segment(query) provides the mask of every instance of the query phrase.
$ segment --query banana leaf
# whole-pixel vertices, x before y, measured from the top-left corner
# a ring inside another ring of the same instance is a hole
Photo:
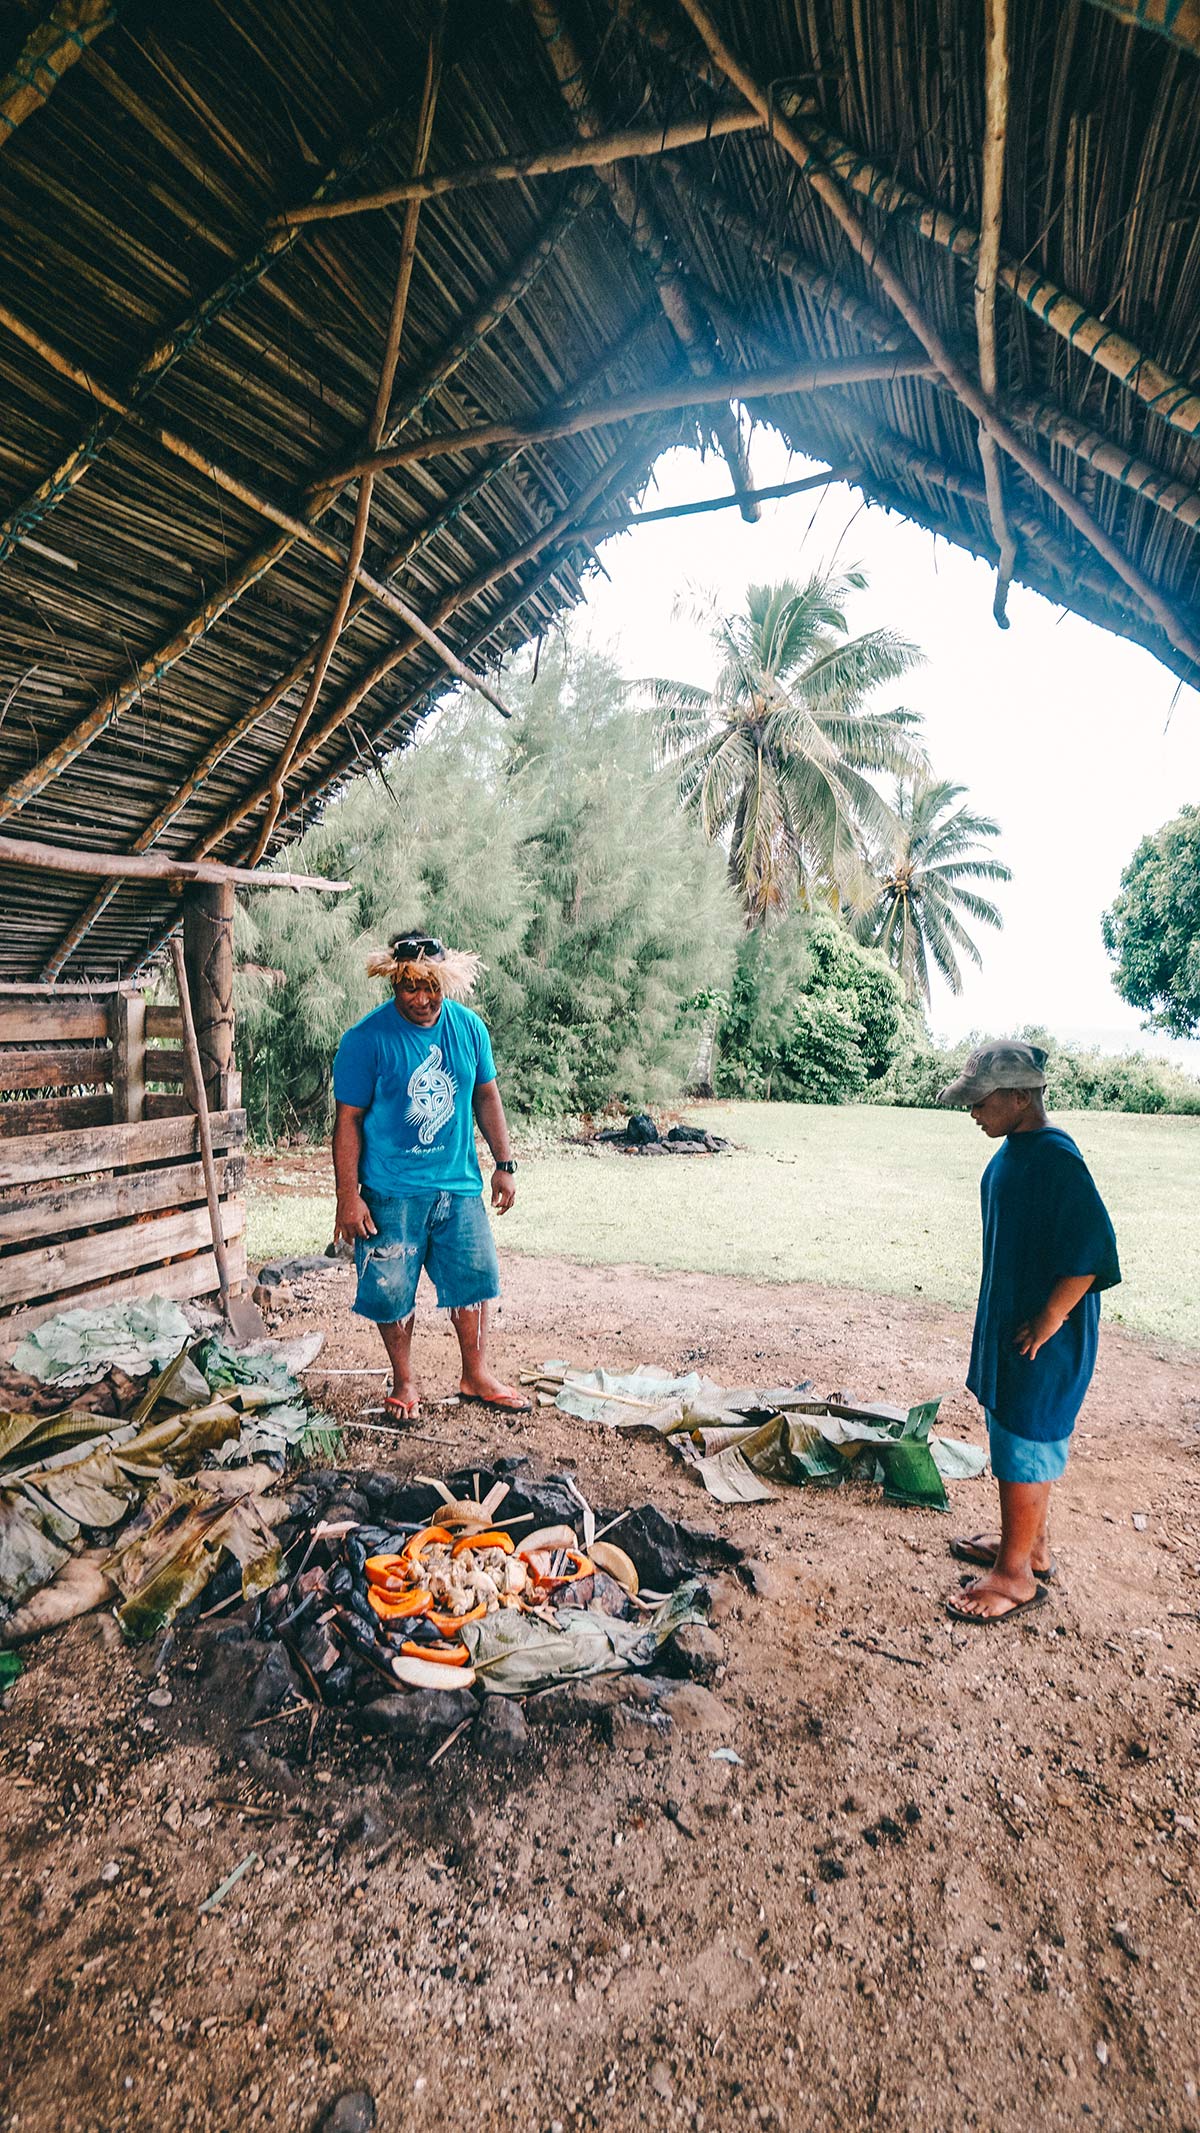
[[[28,1460],[34,1453],[47,1456],[73,1442],[82,1442],[109,1434],[116,1424],[113,1417],[100,1416],[87,1411],[67,1408],[46,1416],[0,1411],[0,1461],[13,1465]]]
[[[52,1578],[68,1559],[68,1551],[49,1534],[34,1507],[16,1491],[0,1491],[0,1601],[15,1607]]]
[[[277,1581],[281,1568],[281,1554],[260,1498],[251,1491],[233,1498],[206,1491],[197,1483],[181,1482],[166,1474],[104,1567],[124,1597],[115,1615],[130,1641],[145,1641],[157,1634],[202,1592],[226,1552],[232,1554],[242,1568],[243,1598],[254,1598]]]
[[[554,1609],[550,1620],[504,1608],[463,1629],[476,1675],[486,1693],[517,1696],[580,1678],[615,1673],[652,1665],[661,1645],[684,1624],[705,1620],[699,1580],[684,1582],[648,1616],[633,1622],[584,1609]]]

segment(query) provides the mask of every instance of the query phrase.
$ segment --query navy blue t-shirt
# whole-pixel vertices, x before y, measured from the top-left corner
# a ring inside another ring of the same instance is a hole
[[[487,1027],[474,1011],[455,1001],[444,1001],[437,1021],[424,1028],[407,1021],[393,999],[362,1019],[343,1035],[334,1062],[334,1092],[337,1100],[364,1110],[361,1184],[365,1190],[400,1198],[441,1193],[474,1195],[482,1192],[482,1179],[475,1147],[473,1099],[476,1088],[497,1078]]]
[[[1040,1441],[1062,1439],[1072,1431],[1095,1367],[1101,1291],[1121,1281],[1113,1226],[1077,1145],[1061,1128],[1049,1127],[1008,1136],[982,1176],[983,1264],[967,1385],[981,1405],[1013,1434]],[[1091,1274],[1094,1282],[1060,1328],[1031,1361],[1014,1346],[1018,1328],[1042,1309],[1058,1279]]]

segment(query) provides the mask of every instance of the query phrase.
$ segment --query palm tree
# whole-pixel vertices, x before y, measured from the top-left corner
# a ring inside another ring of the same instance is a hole
[[[890,812],[869,777],[872,772],[908,773],[925,763],[911,730],[919,721],[910,711],[871,709],[866,698],[920,663],[922,653],[888,627],[849,637],[844,611],[846,596],[867,584],[861,572],[813,574],[803,586],[791,581],[748,588],[744,612],[726,618],[707,608],[722,663],[712,690],[660,679],[647,684],[656,712],[658,757],[679,767],[681,800],[695,811],[708,838],[728,838],[730,876],[750,929],[785,911],[794,898],[826,894],[840,905],[863,837],[885,842]]]
[[[1010,880],[1012,871],[1000,861],[979,852],[980,843],[999,834],[997,823],[964,807],[954,807],[966,788],[920,774],[897,780],[892,836],[874,861],[879,886],[875,902],[857,919],[857,937],[881,948],[903,980],[910,1001],[930,1001],[930,960],[956,995],[961,989],[960,953],[980,965],[981,954],[962,921],[966,919],[999,929],[1004,921],[997,907],[968,883]]]

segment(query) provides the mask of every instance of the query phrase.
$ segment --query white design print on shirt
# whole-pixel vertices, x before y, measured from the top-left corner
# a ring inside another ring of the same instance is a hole
[[[410,1102],[407,1114],[407,1122],[418,1127],[418,1140],[421,1146],[429,1147],[447,1122],[453,1117],[455,1106],[456,1084],[453,1078],[443,1067],[441,1047],[433,1045],[426,1057],[414,1071],[407,1086]]]

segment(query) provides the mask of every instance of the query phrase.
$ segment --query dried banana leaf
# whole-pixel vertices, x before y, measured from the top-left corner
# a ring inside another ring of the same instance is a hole
[[[226,1551],[241,1564],[243,1597],[252,1598],[270,1587],[281,1573],[280,1551],[262,1503],[252,1491],[232,1499],[166,1475],[123,1541],[104,1566],[125,1599],[115,1612],[122,1628],[131,1641],[145,1641],[171,1622],[203,1590]]]
[[[0,1491],[0,1601],[16,1606],[51,1580],[68,1559],[68,1551],[50,1536],[33,1507],[18,1491]]]

